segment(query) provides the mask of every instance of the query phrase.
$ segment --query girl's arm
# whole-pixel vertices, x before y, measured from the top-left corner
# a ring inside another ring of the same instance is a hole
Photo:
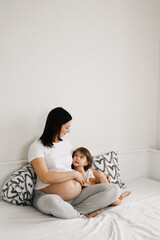
[[[59,183],[64,182],[69,180],[73,180],[73,179],[77,181],[82,185],[84,184],[84,180],[82,174],[80,172],[76,171],[58,172],[48,171],[44,158],[40,157],[42,158],[37,158],[31,161],[32,166],[33,166],[36,173],[39,178],[44,184]]]
[[[87,179],[84,168],[82,167],[74,167],[74,169],[82,174],[85,184],[87,180]]]

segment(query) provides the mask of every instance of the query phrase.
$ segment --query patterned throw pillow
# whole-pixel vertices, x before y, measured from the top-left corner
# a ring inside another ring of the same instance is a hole
[[[107,173],[110,177],[111,178],[111,182],[119,185],[120,188],[126,188],[125,183],[122,182],[120,176],[120,171],[118,161],[118,153],[117,153],[113,151],[107,153],[95,156],[93,156],[93,168],[100,171]]]
[[[15,172],[15,173],[12,174],[10,178],[4,185],[2,191],[2,198],[7,202],[18,205],[31,205],[32,201],[33,193],[33,189],[36,182],[36,174],[32,166],[33,165],[28,164]]]

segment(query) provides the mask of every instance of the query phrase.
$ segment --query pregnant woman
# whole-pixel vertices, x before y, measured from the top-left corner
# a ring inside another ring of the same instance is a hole
[[[106,207],[118,199],[121,193],[119,187],[113,184],[106,184],[108,183],[93,185],[82,189],[84,182],[83,176],[80,172],[76,171],[71,168],[72,160],[72,146],[69,141],[63,138],[66,134],[70,132],[70,128],[72,119],[71,115],[64,109],[59,107],[52,110],[48,115],[43,133],[39,139],[32,143],[29,149],[28,158],[34,168],[37,175],[37,181],[34,188],[33,205],[35,208],[44,213],[52,215],[55,217],[66,219],[83,217],[84,218],[94,217],[102,212],[102,209]]]

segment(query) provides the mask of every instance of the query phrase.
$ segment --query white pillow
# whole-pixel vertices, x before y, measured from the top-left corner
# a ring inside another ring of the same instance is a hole
[[[31,205],[32,203],[33,193],[33,189],[36,182],[36,174],[32,166],[33,165],[28,164],[15,172],[15,173],[12,174],[9,180],[7,180],[2,189],[2,197],[6,202],[18,205]]]
[[[93,168],[100,171],[107,173],[110,176],[112,184],[113,183],[118,184],[120,188],[126,188],[125,183],[123,183],[120,177],[120,172],[118,160],[118,152],[110,151],[110,152],[94,156],[93,157]]]

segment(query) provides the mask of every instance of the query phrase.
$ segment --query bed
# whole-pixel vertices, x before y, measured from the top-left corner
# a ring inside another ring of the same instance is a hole
[[[147,177],[125,181],[127,188],[121,191],[132,190],[132,194],[125,198],[122,203],[118,206],[107,207],[103,213],[94,218],[86,219],[79,219],[63,220],[52,217],[39,212],[31,206],[19,206],[4,202],[2,199],[0,202],[0,240],[21,240],[19,239],[27,240],[54,240],[52,239],[61,240],[81,240],[79,239],[88,240],[155,240],[160,240],[160,182],[151,179]]]
[[[127,189],[132,191],[131,195],[124,199],[120,206],[112,207],[107,207],[103,213],[95,218],[87,219],[60,220],[43,214],[34,209],[30,206],[18,206],[0,201],[0,240],[6,240],[20,239],[27,240],[35,239],[42,240],[40,239],[51,240],[55,239],[58,240],[65,240],[78,239],[91,240],[95,239],[102,240],[126,240],[142,240],[160,240],[160,182],[155,181],[147,178],[135,180],[127,182]]]

